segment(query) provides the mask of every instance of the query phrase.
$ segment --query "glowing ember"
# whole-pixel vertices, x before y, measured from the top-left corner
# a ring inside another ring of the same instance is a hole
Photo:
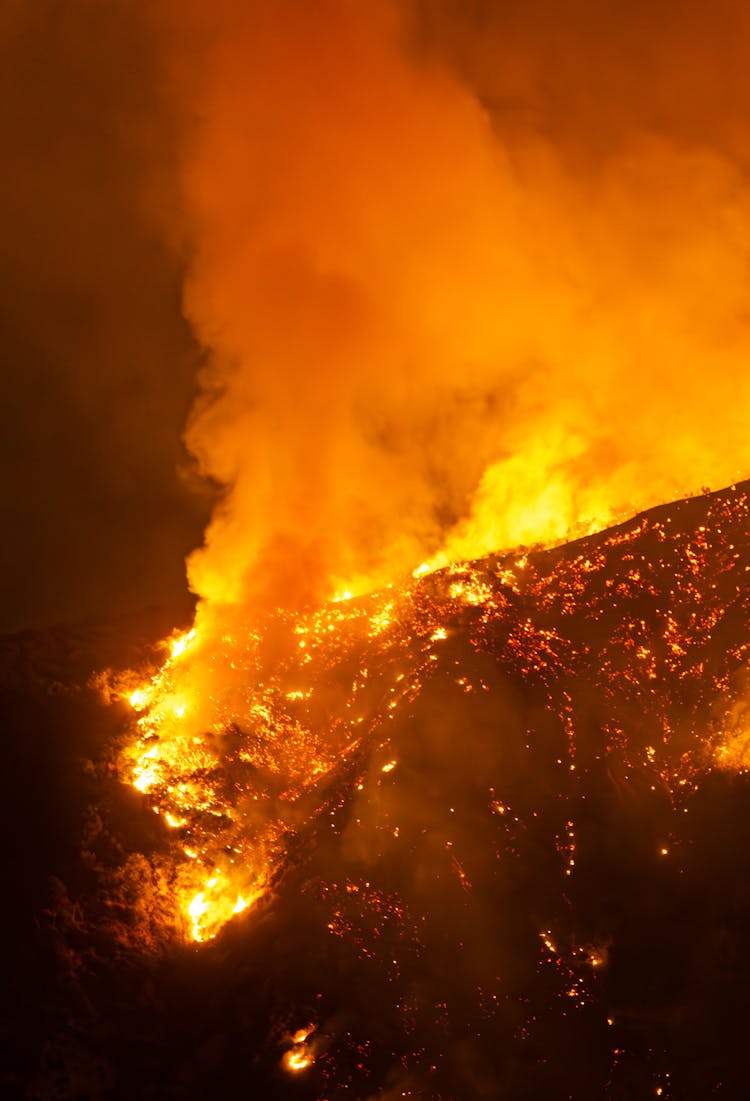
[[[204,940],[201,925],[201,920],[208,909],[208,905],[203,892],[199,892],[190,902],[187,907],[187,912],[192,922],[192,932],[193,938],[197,941]]]
[[[292,1035],[292,1043],[296,1045],[303,1043],[311,1035],[314,1030],[314,1025],[309,1025],[298,1030]]]
[[[305,1048],[296,1048],[284,1054],[283,1064],[286,1069],[292,1072],[299,1072],[309,1067],[314,1061],[312,1054]]]
[[[711,529],[704,525],[691,542],[654,516],[642,518],[563,555],[544,558],[527,555],[453,567],[365,597],[343,600],[295,616],[284,612],[244,629],[236,622],[217,633],[211,622],[199,617],[193,629],[173,640],[168,659],[151,680],[126,693],[135,712],[137,737],[123,759],[125,774],[159,814],[174,837],[175,921],[195,941],[211,940],[230,919],[265,896],[284,867],[293,833],[288,824],[321,821],[346,791],[366,792],[369,753],[388,744],[387,728],[443,669],[440,643],[458,631],[531,690],[539,691],[566,731],[566,747],[558,762],[576,784],[586,781],[565,685],[571,676],[583,676],[611,702],[602,730],[608,767],[628,771],[647,768],[658,786],[684,805],[705,767],[745,767],[747,736],[743,713],[728,707],[726,729],[709,737],[698,728],[689,749],[672,753],[670,720],[663,716],[658,738],[652,721],[644,729],[644,741],[624,739],[618,707],[651,706],[654,683],[679,685],[679,693],[710,690],[718,701],[727,695],[726,673],[710,672],[701,648],[729,601],[742,591],[744,575],[731,579],[738,551],[722,544],[724,525],[736,524],[749,514],[746,496],[732,491],[712,502]],[[577,825],[572,809],[560,824],[557,847],[565,877],[574,877],[578,863]],[[591,626],[612,619],[612,638],[594,652],[573,633],[577,616]],[[487,687],[481,676],[453,674],[453,682],[463,694],[481,694]],[[723,588],[703,588],[702,574],[717,557],[723,564]],[[487,805],[500,819],[514,820],[513,809],[492,788]],[[465,891],[473,887],[462,858],[452,851],[451,869]],[[638,602],[649,600],[664,627],[656,638]],[[609,582],[607,569],[615,561],[623,562],[615,585]],[[398,761],[393,757],[377,767],[382,774],[393,773]],[[392,839],[402,836],[399,822],[386,825]],[[658,549],[660,557],[639,549],[639,539]],[[662,858],[673,852],[665,841],[657,850]],[[743,654],[726,654],[725,661],[741,663]],[[597,953],[590,954],[590,968],[602,965]]]

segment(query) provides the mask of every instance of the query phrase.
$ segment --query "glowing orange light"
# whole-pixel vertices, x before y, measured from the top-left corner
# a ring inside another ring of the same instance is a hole
[[[204,892],[198,892],[188,905],[187,910],[192,922],[192,931],[193,939],[199,942],[203,940],[204,936],[201,927],[201,918],[206,914],[208,907]]]
[[[299,1029],[292,1035],[292,1042],[296,1045],[303,1043],[312,1033],[315,1030],[314,1025],[310,1025]]]
[[[194,628],[172,640],[171,645],[171,658],[174,660],[181,656],[186,650],[189,644],[193,641],[196,636],[196,630]]]
[[[314,1061],[312,1054],[307,1048],[293,1049],[284,1054],[283,1063],[286,1069],[292,1072],[299,1072],[309,1067]]]

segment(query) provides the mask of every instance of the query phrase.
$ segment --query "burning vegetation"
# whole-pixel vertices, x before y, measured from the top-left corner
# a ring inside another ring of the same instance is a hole
[[[741,487],[655,511],[565,547],[459,563],[358,599],[342,599],[296,615],[281,611],[242,629],[237,621],[207,649],[199,625],[171,640],[166,661],[152,678],[126,690],[138,717],[120,769],[163,823],[161,937],[208,943],[236,918],[248,932],[299,890],[313,918],[304,937],[342,943],[329,951],[355,969],[377,969],[376,998],[387,1038],[369,1039],[336,1023],[337,1011],[367,1022],[368,1011],[335,986],[320,994],[329,1018],[290,1032],[279,1058],[288,1074],[314,1073],[320,1098],[373,1088],[383,1060],[400,1062],[406,1097],[483,1096],[453,1049],[459,1034],[484,1061],[495,1029],[532,1054],[528,1082],[545,1083],[551,1018],[577,1047],[592,1028],[607,1038],[607,1067],[589,1071],[609,1088],[638,1076],[668,1097],[674,1069],[666,1043],[646,1057],[630,1041],[632,1006],[613,1003],[607,973],[629,935],[605,898],[636,872],[657,896],[696,875],[706,794],[726,773],[745,775],[750,497]],[[513,953],[536,957],[536,970],[516,973]],[[310,979],[324,987],[317,965],[310,963]],[[305,986],[305,953],[295,962]],[[501,1073],[491,1057],[487,1081]]]
[[[750,471],[748,261],[748,13],[722,0],[709,20],[676,4],[645,17],[585,4],[425,4],[403,0],[176,0],[133,20],[148,40],[148,70],[169,140],[134,202],[180,257],[183,315],[202,363],[183,441],[215,509],[186,569],[198,610],[188,629],[171,634],[154,667],[113,675],[114,695],[129,709],[110,762],[86,763],[111,800],[87,816],[82,863],[91,879],[79,904],[57,890],[58,958],[86,1013],[117,991],[104,1034],[120,1068],[118,1085],[68,1076],[68,1096],[234,1096],[238,1066],[264,1097],[449,1099],[652,1096],[747,1096],[714,1056],[697,1065],[696,1041],[737,1035],[744,993],[731,968],[749,957],[747,868],[750,510],[747,484],[675,503],[699,485],[730,485]],[[164,1051],[183,1052],[216,1015],[224,1023],[179,1075],[159,1071]],[[34,1098],[52,1095],[57,1050],[50,1045]],[[133,150],[163,145],[138,113]],[[135,990],[143,1016],[122,1040]],[[92,271],[104,256],[93,219]],[[18,268],[32,268],[24,241]]]
[[[684,812],[701,773],[714,767],[744,767],[748,740],[737,682],[749,644],[741,637],[717,655],[716,635],[739,619],[750,564],[745,531],[749,505],[744,490],[715,498],[696,532],[681,531],[670,516],[651,515],[560,551],[523,553],[449,567],[359,599],[341,599],[297,615],[281,612],[252,629],[234,629],[206,651],[197,626],[171,640],[169,658],[153,678],[128,693],[140,736],[124,756],[123,773],[175,835],[177,906],[190,937],[202,942],[263,896],[284,863],[293,836],[313,820],[332,816],[368,783],[381,784],[399,765],[389,758],[389,724],[415,708],[427,682],[446,675],[446,658],[456,637],[538,699],[566,736],[560,767],[562,804],[577,803],[593,768],[626,783],[635,771],[654,775],[656,789]],[[573,695],[583,684],[596,700],[597,720],[588,720],[582,745],[574,716]],[[559,835],[566,876],[575,868],[576,828],[572,809]],[[489,685],[456,660],[455,688],[466,694],[489,693]],[[488,786],[488,808],[501,816],[509,810]],[[635,709],[642,719],[637,738],[629,717]],[[470,882],[457,862],[457,872],[469,890]],[[590,722],[598,723],[598,737],[592,741]],[[533,750],[535,732],[529,729],[527,747]],[[399,839],[400,826],[385,822]]]
[[[319,829],[352,802],[342,791],[366,791],[375,748],[387,753],[387,725],[404,721],[440,674],[457,636],[469,638],[478,664],[491,661],[541,699],[567,731],[559,766],[576,781],[585,759],[566,699],[575,683],[627,707],[695,652],[695,631],[708,630],[705,596],[692,629],[680,620],[691,564],[700,563],[701,539],[690,543],[678,586],[642,554],[611,589],[597,589],[617,542],[558,569],[537,555],[478,560],[509,547],[566,541],[690,490],[696,469],[706,483],[727,484],[750,464],[745,421],[748,387],[743,236],[736,231],[750,207],[733,137],[708,150],[636,127],[580,159],[568,133],[553,142],[533,126],[520,132],[462,62],[461,36],[444,34],[458,19],[449,2],[431,17],[416,4],[286,0],[274,5],[196,2],[167,9],[156,29],[166,97],[175,111],[182,220],[169,228],[187,247],[183,308],[206,358],[184,440],[201,473],[221,487],[221,498],[187,572],[200,604],[193,629],[172,639],[169,657],[150,680],[127,689],[139,730],[121,768],[170,831],[176,856],[168,874],[178,922],[194,941],[211,940],[233,916],[255,909],[283,872],[293,840],[315,820]],[[673,754],[688,718],[682,714],[650,732],[648,765],[677,798],[698,766],[695,745]],[[601,722],[607,767],[628,777],[634,761],[619,762],[622,721],[609,713]],[[598,622],[629,601],[644,614],[624,616],[607,651],[597,652]],[[525,98],[543,102],[522,28],[506,27],[529,78]],[[576,816],[570,812],[559,830],[568,874],[576,866]],[[480,698],[484,683],[460,669],[455,687]],[[384,760],[379,783],[399,782],[399,757]],[[499,32],[486,46],[506,62],[508,46]],[[740,752],[737,738],[720,751],[727,765]],[[454,852],[456,873],[469,891],[472,878]],[[663,533],[666,558],[683,552]],[[685,55],[698,30],[686,24]]]

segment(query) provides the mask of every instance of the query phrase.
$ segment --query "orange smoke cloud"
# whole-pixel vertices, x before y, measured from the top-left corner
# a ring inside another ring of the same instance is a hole
[[[472,557],[521,542],[550,541],[709,484],[717,488],[749,473],[750,317],[747,312],[750,197],[742,168],[725,149],[635,126],[620,128],[609,149],[595,158],[572,156],[568,145],[482,107],[474,84],[396,6],[383,0],[280,0],[273,4],[222,1],[179,6],[183,47],[172,70],[184,121],[181,170],[190,261],[183,303],[207,359],[186,439],[203,472],[226,488],[200,548],[189,559],[190,585],[209,604],[292,604],[380,584],[423,562]],[[532,95],[531,67],[516,84],[516,95]],[[497,58],[508,59],[507,43],[498,43]],[[484,70],[493,43],[482,43]]]

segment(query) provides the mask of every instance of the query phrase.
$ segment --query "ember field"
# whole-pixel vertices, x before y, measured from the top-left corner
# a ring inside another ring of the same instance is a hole
[[[750,732],[746,725],[750,500],[746,485],[648,512],[615,529],[552,550],[514,553],[444,570],[374,595],[231,628],[223,653],[155,645],[175,625],[168,613],[4,640],[3,723],[12,764],[5,772],[7,966],[13,981],[2,1010],[7,1040],[2,1083],[6,1095],[42,1099],[257,1097],[321,1100],[412,1097],[426,1100],[745,1097],[745,993],[750,975]]]

